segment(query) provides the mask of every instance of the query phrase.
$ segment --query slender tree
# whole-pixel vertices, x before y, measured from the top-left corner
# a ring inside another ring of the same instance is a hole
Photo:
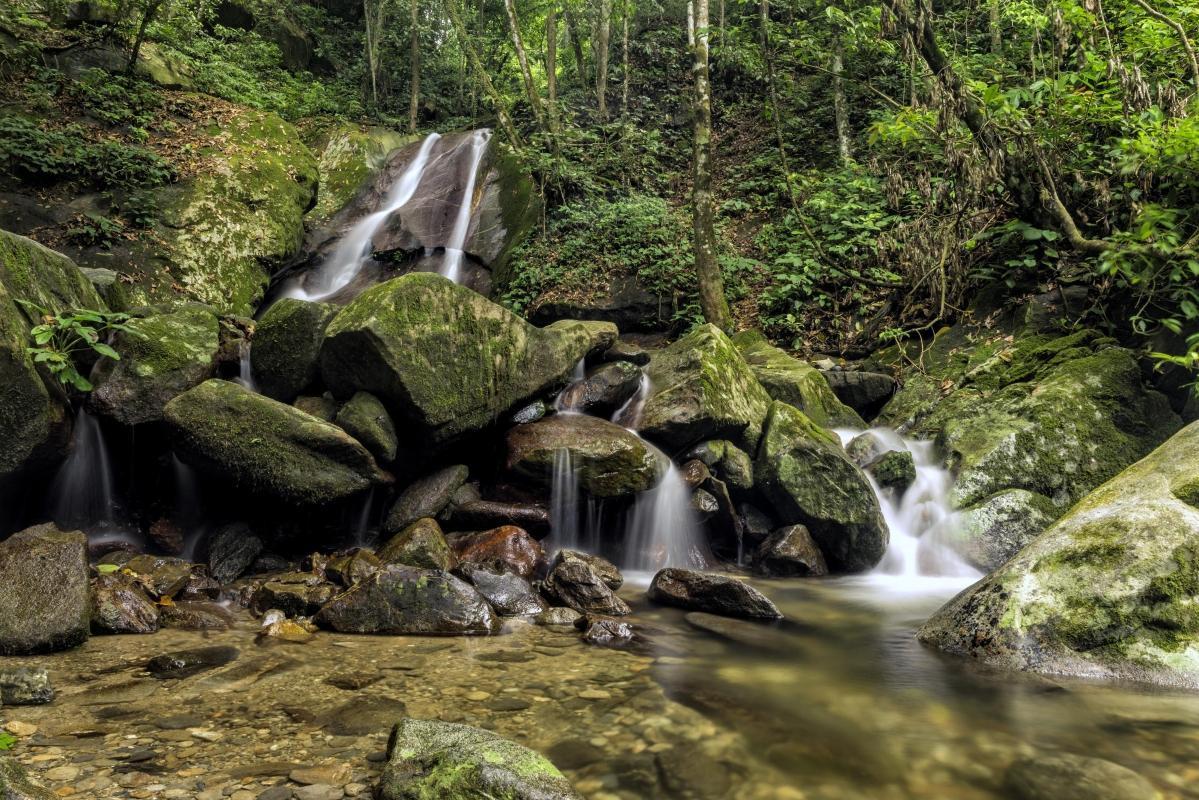
[[[410,0],[410,65],[411,69],[409,115],[409,131],[414,134],[417,130],[421,90],[421,60],[419,0]]]
[[[563,13],[566,24],[566,32],[572,48],[576,69],[576,77],[581,88],[586,88],[589,80],[582,44],[582,32],[577,17],[567,1],[563,8]]]
[[[688,38],[693,44],[693,73],[694,85],[693,106],[694,128],[693,173],[693,248],[698,281],[701,306],[705,319],[726,332],[732,332],[732,318],[725,294],[715,248],[714,213],[710,170],[712,123],[708,44],[709,30],[709,0],[695,0],[692,27]]]
[[[523,144],[509,112],[506,101],[493,84],[487,71],[477,53],[462,21],[461,15],[456,6],[456,0],[450,0],[446,4],[451,23],[460,46],[466,55],[476,78],[493,105],[501,128],[513,147],[519,150]]]
[[[607,102],[607,87],[611,26],[612,0],[599,0],[599,14],[597,28],[593,42],[595,52],[597,108],[600,119],[606,120],[608,115]]]
[[[843,163],[848,163],[852,157],[851,145],[849,132],[848,105],[843,78],[844,62],[844,38],[839,24],[834,23],[832,31],[833,42],[831,58],[831,80],[834,103],[834,114],[839,156]]]
[[[546,71],[548,106],[547,110],[550,118],[552,128],[557,130],[557,41],[558,37],[557,26],[557,4],[552,2],[547,12],[545,24],[546,46]]]
[[[386,23],[390,0],[364,0],[363,4],[365,43],[371,91],[371,97],[372,105],[377,107],[379,99],[378,81],[381,64],[381,43]]]
[[[533,78],[518,19],[514,0],[503,0],[511,36],[527,98],[533,115],[538,127],[545,131],[551,131],[543,106],[543,102]]]
[[[165,0],[151,0],[144,5],[139,23],[130,52],[126,67],[126,72],[132,74],[137,62],[150,23],[158,13],[165,3]]]
[[[629,45],[630,19],[632,12],[631,0],[623,0],[622,13],[622,85],[621,108],[622,118],[627,119],[629,110],[630,78],[630,50]]]

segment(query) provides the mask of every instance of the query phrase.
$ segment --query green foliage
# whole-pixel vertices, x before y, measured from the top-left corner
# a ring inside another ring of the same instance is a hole
[[[88,115],[110,125],[119,126],[130,126],[140,129],[148,127],[162,106],[161,96],[151,83],[125,75],[114,75],[99,69],[87,69],[74,81],[66,82],[64,88],[74,102],[78,102]]]
[[[30,335],[34,344],[26,349],[35,363],[43,366],[63,384],[82,392],[92,391],[93,385],[78,371],[76,359],[82,353],[89,352],[102,358],[120,359],[119,353],[102,340],[112,333],[121,332],[136,336],[141,335],[124,324],[131,318],[128,314],[116,312],[81,310],[56,315],[32,302],[19,300],[22,306],[41,317],[41,323],[32,328]]]
[[[65,232],[69,241],[85,247],[96,246],[108,248],[119,239],[124,230],[124,225],[118,220],[114,220],[106,216],[92,212],[77,215]]]
[[[0,731],[0,751],[6,751],[11,750],[18,740],[16,737],[11,734],[4,731]]]

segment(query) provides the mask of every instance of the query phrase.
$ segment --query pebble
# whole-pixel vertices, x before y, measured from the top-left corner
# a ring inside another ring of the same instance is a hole
[[[578,696],[583,699],[592,700],[610,699],[612,695],[610,692],[600,689],[587,689],[578,693]]]
[[[37,725],[16,720],[11,720],[5,724],[5,730],[14,735],[22,738],[34,735],[38,729]]]
[[[347,764],[332,764],[298,768],[290,772],[288,777],[293,782],[304,785],[311,785],[322,784],[340,787],[348,783],[352,776],[352,768]]]
[[[491,693],[479,690],[474,690],[465,695],[466,699],[474,701],[480,701],[485,700],[491,697]]]
[[[74,780],[79,776],[80,772],[78,767],[67,765],[51,768],[44,773],[45,778],[52,782],[69,782]]]

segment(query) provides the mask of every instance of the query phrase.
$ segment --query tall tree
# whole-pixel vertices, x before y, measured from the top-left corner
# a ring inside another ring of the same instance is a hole
[[[150,0],[144,4],[138,27],[132,45],[126,67],[126,72],[132,74],[140,54],[140,50],[144,41],[150,23],[165,4],[165,0]]]
[[[475,48],[471,39],[466,30],[456,4],[457,0],[448,0],[446,6],[452,26],[460,46],[466,55],[476,78],[493,105],[501,128],[513,147],[519,150],[522,146],[522,141],[510,115],[506,100],[495,87]]]
[[[709,0],[695,0],[693,15],[689,12],[689,20],[693,19],[693,27],[688,37],[693,44],[693,74],[694,84],[693,107],[694,130],[693,169],[693,246],[701,306],[705,319],[726,332],[732,332],[732,320],[715,251],[714,206],[711,190],[711,171],[710,167],[712,124],[708,42],[709,34]]]
[[[582,31],[577,18],[567,0],[563,8],[563,13],[566,24],[566,33],[571,45],[576,67],[576,77],[581,88],[586,89],[589,81],[582,43]]]
[[[632,12],[631,0],[623,0],[622,13],[622,83],[621,110],[622,118],[627,118],[629,109],[630,77],[630,49],[629,45],[630,19]]]
[[[596,72],[596,89],[598,113],[601,120],[606,120],[608,115],[607,104],[607,84],[611,28],[611,22],[612,0],[599,0],[599,15],[597,28],[593,42],[595,52]]]
[[[556,1],[551,3],[547,12],[545,24],[546,46],[546,68],[548,107],[548,112],[552,129],[557,130],[557,41],[558,37],[557,28],[557,9]]]
[[[418,126],[418,121],[421,87],[421,58],[419,0],[410,0],[410,72],[409,132],[415,133]]]
[[[513,45],[517,58],[527,99],[538,127],[545,131],[550,131],[542,100],[535,83],[530,69],[529,62],[521,33],[514,0],[504,0],[504,5],[508,20]]]
[[[846,96],[843,76],[844,66],[844,38],[840,24],[835,19],[832,28],[831,80],[834,104],[834,114],[839,156],[843,164],[849,162],[852,156],[850,137],[849,133],[848,104]]]
[[[372,105],[377,107],[379,99],[379,91],[378,82],[381,64],[381,43],[385,28],[387,15],[389,8],[390,0],[364,0],[363,4],[364,20],[365,42],[368,70],[371,88],[371,97]]]

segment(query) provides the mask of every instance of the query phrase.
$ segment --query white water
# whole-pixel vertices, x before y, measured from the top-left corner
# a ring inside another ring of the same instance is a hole
[[[391,188],[381,209],[361,219],[343,237],[327,260],[316,270],[305,277],[303,286],[296,282],[284,295],[312,301],[325,299],[344,288],[355,278],[372,255],[372,241],[376,233],[388,218],[411,200],[422,179],[433,146],[441,136],[434,133],[426,137],[417,154]]]
[[[636,571],[654,571],[667,567],[705,569],[707,565],[701,540],[701,528],[698,515],[692,505],[692,493],[672,460],[657,487],[637,495],[626,531],[626,553],[622,567]]]
[[[490,130],[483,129],[471,132],[471,153],[466,182],[459,205],[455,223],[445,246],[445,253],[440,274],[455,283],[461,281],[461,270],[464,259],[464,250],[474,207],[474,195],[479,169],[491,135]]]
[[[553,406],[555,410],[561,413],[578,413],[578,409],[573,397],[573,388],[586,379],[585,357],[577,362],[572,375],[571,382],[556,395]]]
[[[880,440],[887,451],[909,451],[912,455],[916,470],[916,481],[902,495],[892,489],[881,489],[867,470],[865,474],[878,497],[882,512],[890,532],[890,542],[887,552],[873,575],[887,578],[889,583],[905,585],[914,590],[937,581],[960,583],[980,577],[980,573],[962,560],[946,543],[946,538],[959,523],[959,516],[948,501],[954,478],[937,459],[934,442],[906,439],[891,429],[876,428],[868,431]],[[844,446],[864,432],[838,429],[837,433]]]
[[[240,345],[239,362],[239,374],[235,381],[250,391],[257,393],[258,388],[252,374],[251,351],[251,343],[247,340],[243,339]]]
[[[637,391],[612,415],[611,421],[635,432],[640,424],[642,413],[647,400],[652,392],[652,383],[647,373],[643,370]]]
[[[52,517],[58,525],[67,529],[76,528],[110,527],[115,523],[116,506],[111,462],[99,422],[81,406],[75,417],[71,452],[60,468],[51,486]]]

